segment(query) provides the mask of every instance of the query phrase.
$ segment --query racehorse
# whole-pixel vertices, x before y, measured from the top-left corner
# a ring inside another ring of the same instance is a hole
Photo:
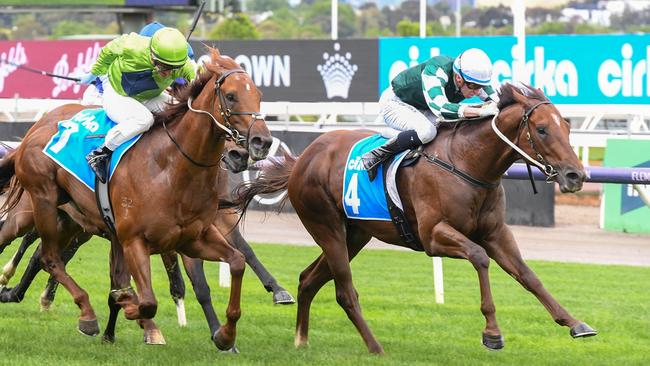
[[[505,196],[499,180],[513,162],[523,156],[532,163],[542,167],[550,179],[557,181],[562,192],[574,192],[581,189],[586,173],[569,144],[570,126],[541,91],[528,86],[516,87],[507,83],[500,91],[499,114],[492,119],[449,123],[452,127],[440,129],[438,137],[423,148],[422,157],[411,167],[401,168],[397,177],[397,184],[407,220],[421,245],[417,249],[431,256],[443,256],[470,260],[478,274],[481,298],[481,310],[486,320],[482,342],[489,349],[500,349],[505,345],[497,322],[489,281],[488,267],[491,257],[506,271],[537,297],[558,324],[570,327],[572,337],[594,336],[597,332],[572,316],[554,299],[523,260],[512,232],[505,223]],[[348,219],[344,213],[342,185],[347,155],[353,145],[372,133],[355,131],[333,131],[322,135],[309,145],[297,159],[289,156],[263,169],[257,180],[239,187],[239,203],[243,213],[255,195],[287,189],[290,201],[305,227],[322,250],[322,254],[300,274],[295,342],[297,347],[308,344],[309,311],[312,300],[325,283],[334,278],[337,301],[359,332],[370,352],[383,354],[383,348],[373,335],[362,315],[357,292],[354,287],[349,263],[372,237],[391,244],[406,246],[394,225],[387,221]]]
[[[5,220],[0,221],[0,252],[17,237],[23,236],[19,249],[9,262],[0,271],[0,302],[21,302],[32,281],[41,269],[40,258],[40,247],[35,251],[18,284],[11,288],[4,287],[15,272],[16,268],[29,246],[40,237],[33,228],[34,224],[30,199],[28,195],[23,195],[20,201],[8,214]],[[282,287],[257,258],[251,247],[242,236],[237,225],[239,215],[231,208],[223,208],[217,216],[214,223],[230,244],[244,254],[247,263],[253,270],[267,290],[273,293],[274,304],[291,304],[295,302],[292,296]],[[210,291],[203,269],[203,261],[181,255],[184,268],[191,282],[198,301],[202,308],[212,334],[219,328],[220,324],[212,305]],[[161,254],[170,284],[170,293],[180,312],[184,313],[180,306],[185,295],[185,286],[178,263],[178,258],[175,252]],[[238,173],[247,169],[249,156],[248,151],[227,140],[222,160],[226,169],[220,171],[220,181],[226,180],[229,172]],[[73,230],[77,233],[61,255],[65,264],[72,258],[81,245],[88,241],[92,236],[73,223],[69,230]],[[110,310],[109,321],[106,326],[103,337],[106,342],[114,342],[114,333],[119,307],[109,297]],[[48,309],[54,299],[58,283],[50,277],[40,299],[42,311]],[[164,338],[153,322],[145,325],[145,344],[164,344]],[[230,192],[227,185],[221,185],[220,190],[223,200],[230,199]]]
[[[113,173],[110,190],[116,221],[116,230],[119,245],[114,245],[112,255],[123,260],[128,268],[117,268],[112,277],[121,279],[113,284],[128,287],[130,272],[138,288],[137,299],[132,290],[125,288],[118,297],[128,319],[150,319],[155,316],[157,304],[151,285],[149,254],[176,251],[192,257],[229,263],[232,279],[230,298],[226,313],[227,321],[212,337],[221,350],[231,349],[236,338],[236,323],[240,316],[241,281],[245,266],[243,255],[227,243],[223,236],[213,224],[219,201],[218,183],[219,165],[225,138],[231,138],[246,145],[253,161],[265,158],[271,143],[270,133],[259,113],[261,94],[246,72],[230,58],[222,57],[216,49],[212,49],[210,62],[196,80],[184,90],[179,102],[157,117],[154,125],[121,160],[120,168]],[[70,118],[85,107],[78,105],[65,105],[53,110],[35,124],[28,132],[20,146],[0,163],[0,187],[6,187],[14,175],[20,183],[9,186],[8,200],[3,208],[4,213],[19,201],[24,189],[32,198],[35,225],[42,238],[42,261],[46,270],[69,291],[80,309],[79,330],[87,335],[99,332],[97,321],[86,292],[67,274],[59,253],[67,243],[66,233],[57,228],[58,206],[69,202],[86,221],[78,223],[93,235],[109,231],[99,214],[93,193],[41,152],[56,131],[58,121]]]

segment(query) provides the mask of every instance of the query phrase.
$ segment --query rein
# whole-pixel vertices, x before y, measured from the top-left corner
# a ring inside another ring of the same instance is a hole
[[[209,116],[217,127],[225,132],[226,138],[234,140],[237,145],[247,148],[248,144],[248,137],[253,126],[258,120],[264,121],[264,116],[256,112],[233,112],[229,107],[224,110],[223,105],[227,105],[225,99],[221,90],[221,86],[224,80],[230,75],[236,73],[247,73],[242,69],[231,69],[223,73],[215,82],[215,94],[214,98],[218,99],[218,105],[219,113],[224,120],[225,124],[220,123],[210,112],[192,107],[192,98],[188,98],[187,104],[190,111],[201,114],[205,114]],[[249,126],[246,135],[241,135],[238,130],[233,127],[228,118],[234,115],[249,115],[253,118]],[[169,137],[184,157],[196,166],[207,168],[217,166],[221,161],[221,159],[214,163],[208,164],[197,162],[186,153],[172,135],[163,119],[163,127]]]

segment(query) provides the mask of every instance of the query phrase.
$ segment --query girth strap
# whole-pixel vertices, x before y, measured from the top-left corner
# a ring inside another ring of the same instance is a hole
[[[391,220],[395,226],[402,241],[410,248],[416,251],[424,251],[423,247],[418,237],[414,232],[404,213],[392,200],[388,191],[388,185],[384,183],[384,192],[386,197],[387,207],[390,214]],[[394,159],[394,156],[382,163],[384,167],[383,172],[383,177],[385,183],[386,181],[387,173],[389,169],[388,168]]]

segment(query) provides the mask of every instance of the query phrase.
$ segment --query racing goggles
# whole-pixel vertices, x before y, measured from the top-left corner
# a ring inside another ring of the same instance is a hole
[[[158,69],[159,71],[164,72],[170,71],[182,68],[185,65],[169,65],[154,59],[154,64]]]

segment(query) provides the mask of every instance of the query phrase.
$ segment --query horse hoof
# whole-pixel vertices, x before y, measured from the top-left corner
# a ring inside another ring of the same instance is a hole
[[[115,342],[115,337],[114,335],[104,334],[102,337],[102,342],[105,343],[110,344],[114,344]]]
[[[483,332],[482,342],[484,346],[491,350],[498,350],[502,349],[505,345],[502,335],[491,335],[484,333]]]
[[[584,337],[588,337],[597,335],[597,331],[585,323],[581,323],[571,328],[570,333],[571,337],[575,338]]]
[[[12,288],[8,288],[4,287],[0,289],[0,303],[17,303],[21,302],[22,299],[18,298],[12,290]]]
[[[144,336],[144,343],[148,345],[163,345],[167,344],[162,334],[159,329],[153,329],[155,330],[145,331]]]
[[[219,353],[224,353],[239,354],[240,352],[236,346],[233,346],[233,347],[227,350],[218,350]]]
[[[234,347],[234,337],[229,341],[227,340],[222,331],[222,328],[219,328],[214,334],[212,338],[213,341],[215,345],[219,350],[224,351],[230,350],[230,349]]]
[[[274,292],[273,297],[274,304],[279,305],[287,305],[294,304],[295,300],[291,294],[285,290],[279,290],[281,291]]]
[[[78,323],[78,329],[81,334],[94,337],[95,336],[97,336],[100,332],[98,321],[96,319],[92,320],[82,320],[80,319]]]

